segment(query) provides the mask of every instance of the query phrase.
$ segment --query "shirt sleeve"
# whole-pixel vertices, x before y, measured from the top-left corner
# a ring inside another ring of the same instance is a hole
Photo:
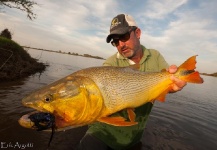
[[[113,55],[105,60],[103,64],[103,66],[118,66],[116,58],[116,54]]]

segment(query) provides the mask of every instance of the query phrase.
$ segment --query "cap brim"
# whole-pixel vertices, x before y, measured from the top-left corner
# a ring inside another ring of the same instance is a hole
[[[121,35],[127,33],[129,31],[129,27],[127,27],[123,28],[114,30],[107,36],[106,41],[108,43],[111,41],[112,35]]]

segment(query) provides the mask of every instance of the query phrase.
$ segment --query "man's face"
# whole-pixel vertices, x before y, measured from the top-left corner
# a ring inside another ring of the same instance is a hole
[[[111,42],[114,47],[115,45],[117,49],[120,54],[125,57],[130,59],[131,58],[134,56],[135,56],[137,50],[139,49],[140,45],[139,39],[140,35],[140,29],[136,28],[138,29],[131,30],[125,34],[121,35],[113,35],[112,39],[114,40]]]

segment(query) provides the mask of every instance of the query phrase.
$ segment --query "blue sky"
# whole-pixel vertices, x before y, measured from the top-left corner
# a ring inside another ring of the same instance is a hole
[[[132,15],[136,21],[138,26],[142,29],[141,44],[147,47],[159,50],[169,64],[174,64],[179,65],[192,55],[198,55],[197,60],[197,70],[201,72],[213,73],[217,71],[217,1],[215,0],[128,0],[94,0],[90,1],[84,0],[37,0],[38,5],[32,9],[37,16],[35,20],[31,21],[27,19],[25,12],[14,9],[4,8],[0,10],[0,30],[7,28],[13,33],[13,39],[21,45],[67,52],[73,52],[82,54],[86,53],[99,56],[106,58],[115,53],[116,49],[106,42],[106,38],[109,32],[109,28],[112,18],[118,14],[123,13]]]

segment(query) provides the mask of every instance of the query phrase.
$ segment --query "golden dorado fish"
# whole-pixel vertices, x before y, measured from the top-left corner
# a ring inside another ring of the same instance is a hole
[[[85,69],[75,72],[68,76],[40,89],[26,97],[22,101],[25,106],[36,109],[38,114],[34,116],[34,112],[21,117],[19,121],[20,125],[27,128],[32,128],[44,123],[39,121],[41,117],[46,121],[50,121],[50,114],[52,114],[56,129],[60,129],[68,127],[76,127],[90,124],[97,121],[117,126],[129,126],[137,124],[134,119],[135,115],[132,109],[149,102],[153,102],[155,100],[164,101],[166,95],[170,90],[173,83],[171,79],[173,75],[178,78],[187,82],[198,83],[203,83],[203,80],[195,69],[196,60],[196,56],[192,56],[181,65],[178,68],[177,72],[174,74],[164,71],[156,73],[146,73],[127,67],[114,67],[110,66],[94,67]],[[110,115],[123,109],[127,109],[130,121],[126,121],[122,116],[112,117]],[[41,116],[46,115],[45,119]],[[39,123],[36,123],[38,119]],[[34,118],[35,122],[32,118]]]

